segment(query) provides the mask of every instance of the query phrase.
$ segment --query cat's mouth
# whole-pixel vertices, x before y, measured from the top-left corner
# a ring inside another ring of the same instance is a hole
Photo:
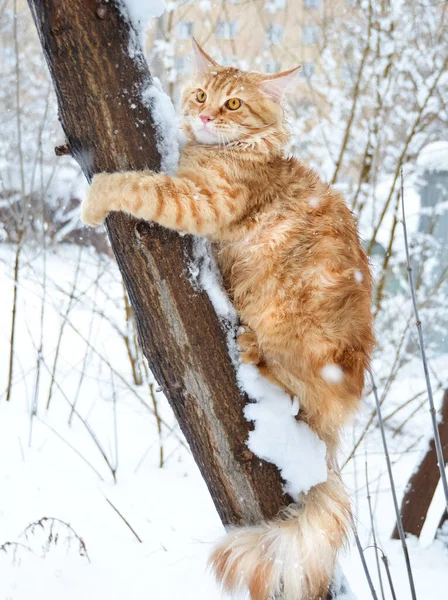
[[[199,128],[193,128],[193,132],[197,141],[203,144],[209,144],[214,145],[218,144],[223,143],[222,137],[210,130],[208,126],[204,125]]]
[[[203,123],[200,119],[191,121],[191,127],[194,135],[197,141],[202,144],[213,145],[225,145],[241,137],[241,133],[227,128],[219,128],[212,122]]]

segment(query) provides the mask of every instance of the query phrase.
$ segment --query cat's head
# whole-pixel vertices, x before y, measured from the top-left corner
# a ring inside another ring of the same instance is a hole
[[[253,146],[262,141],[268,142],[272,145],[282,145],[286,139],[282,103],[287,89],[296,81],[300,66],[288,71],[272,75],[255,72],[246,72],[232,67],[220,66],[209,56],[200,47],[194,39],[193,43],[195,58],[195,74],[191,82],[185,89],[182,95],[181,105],[183,129],[189,139],[201,144],[224,145],[236,142],[241,145]]]

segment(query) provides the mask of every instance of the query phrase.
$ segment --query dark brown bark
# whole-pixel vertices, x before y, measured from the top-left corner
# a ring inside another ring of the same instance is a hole
[[[223,524],[251,524],[273,516],[292,500],[283,493],[281,479],[276,467],[248,454],[245,444],[250,426],[243,416],[243,408],[247,399],[238,391],[234,370],[228,355],[225,334],[206,294],[192,288],[187,274],[192,252],[192,238],[114,212],[107,218],[107,230],[135,315],[141,346],[155,377],[169,400],[209,489]],[[60,118],[70,152],[78,161],[88,179],[96,172],[147,168],[157,171],[160,165],[151,115],[141,101],[140,92],[150,81],[149,71],[141,55],[131,59],[128,52],[131,29],[113,2],[108,3],[92,0],[28,0],[57,92]]]
[[[401,507],[401,512],[404,530],[405,532],[419,537],[425,521],[427,513],[437,487],[440,477],[440,472],[438,467],[434,439],[432,439],[429,448],[427,452],[409,480]],[[446,460],[448,456],[448,389],[444,394],[441,411],[441,419],[438,428],[441,441],[443,454]],[[398,531],[396,526],[392,534],[392,539],[399,539]]]

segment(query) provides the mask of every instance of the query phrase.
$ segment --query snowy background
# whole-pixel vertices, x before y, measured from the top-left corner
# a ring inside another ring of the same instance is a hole
[[[64,141],[57,120],[55,100],[28,9],[20,0],[0,0],[0,122],[0,360],[0,600],[110,599],[213,600],[223,597],[206,570],[208,552],[223,530],[208,493],[168,405],[148,370],[137,346],[131,308],[103,233],[84,230],[78,221],[78,205],[87,187],[77,166],[69,157],[55,157],[53,148]],[[373,364],[380,395],[399,499],[428,445],[432,432],[404,261],[404,245],[398,204],[399,170],[404,167],[406,203],[418,300],[427,344],[431,376],[437,407],[448,385],[447,298],[448,241],[447,210],[448,130],[447,3],[390,1],[348,3],[328,21],[323,1],[316,17],[320,30],[316,68],[287,106],[287,118],[293,132],[291,150],[341,188],[359,220],[361,234],[370,253],[377,285],[374,306],[378,346]],[[371,390],[367,386],[362,412],[347,433],[341,458],[344,478],[351,491],[362,547],[372,546],[374,528],[377,542],[388,557],[398,599],[411,598],[400,542],[389,539],[396,520]],[[174,58],[185,51],[182,26],[190,11],[200,11],[201,21],[193,32],[215,58],[225,59],[225,50],[215,38],[208,42],[208,33],[222,13],[241,10],[240,3],[168,2],[164,15],[160,6],[147,36],[139,36],[166,91],[176,103],[181,83],[188,75]],[[438,487],[420,537],[408,540],[418,599],[441,598],[448,587],[448,532],[436,531],[443,512],[443,495]],[[262,63],[248,63],[244,56],[232,57],[242,67],[261,69],[272,58],[286,69],[301,60],[298,49],[277,43],[262,43]],[[356,548],[353,544],[341,561],[348,580],[359,600],[371,597]],[[257,1],[264,18],[283,18],[290,3]],[[379,597],[381,592],[373,547],[364,551]],[[132,16],[147,24],[144,2],[130,2]],[[384,598],[391,598],[383,570]]]

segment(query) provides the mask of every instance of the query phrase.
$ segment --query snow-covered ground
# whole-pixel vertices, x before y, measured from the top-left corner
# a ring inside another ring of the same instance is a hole
[[[7,366],[12,299],[14,247],[0,245],[0,354],[2,358],[0,385],[0,545],[13,541],[0,554],[0,600],[104,600],[216,600],[223,597],[205,568],[209,550],[223,530],[207,490],[161,393],[155,393],[162,424],[164,467],[159,469],[160,440],[147,384],[134,385],[123,333],[127,333],[122,284],[113,262],[90,251],[68,246],[47,253],[41,364],[36,396],[37,350],[41,344],[41,316],[45,266],[43,251],[27,247],[23,249],[17,321],[15,372],[10,402],[6,402]],[[398,599],[407,600],[410,595],[400,543],[388,540],[394,521],[391,497],[382,450],[374,436],[344,471],[356,503],[360,535],[364,546],[371,543],[365,484],[364,450],[368,451],[369,472],[379,543],[388,556]],[[408,541],[419,600],[441,599],[448,586],[448,551],[441,541],[430,543],[431,530],[424,541]],[[357,552],[352,546],[341,563],[358,600],[371,597]],[[424,444],[401,456],[395,444],[391,448],[399,491],[403,489]],[[46,410],[56,345],[64,322],[58,364],[49,408]],[[374,550],[365,553],[373,578],[377,582]],[[412,380],[409,369],[405,383],[407,392],[421,385],[421,379]],[[68,524],[84,542],[89,558],[84,556],[77,539]],[[46,517],[45,521],[23,534],[28,525]],[[33,403],[38,407],[34,420],[29,419]],[[72,403],[76,411],[69,424]]]

